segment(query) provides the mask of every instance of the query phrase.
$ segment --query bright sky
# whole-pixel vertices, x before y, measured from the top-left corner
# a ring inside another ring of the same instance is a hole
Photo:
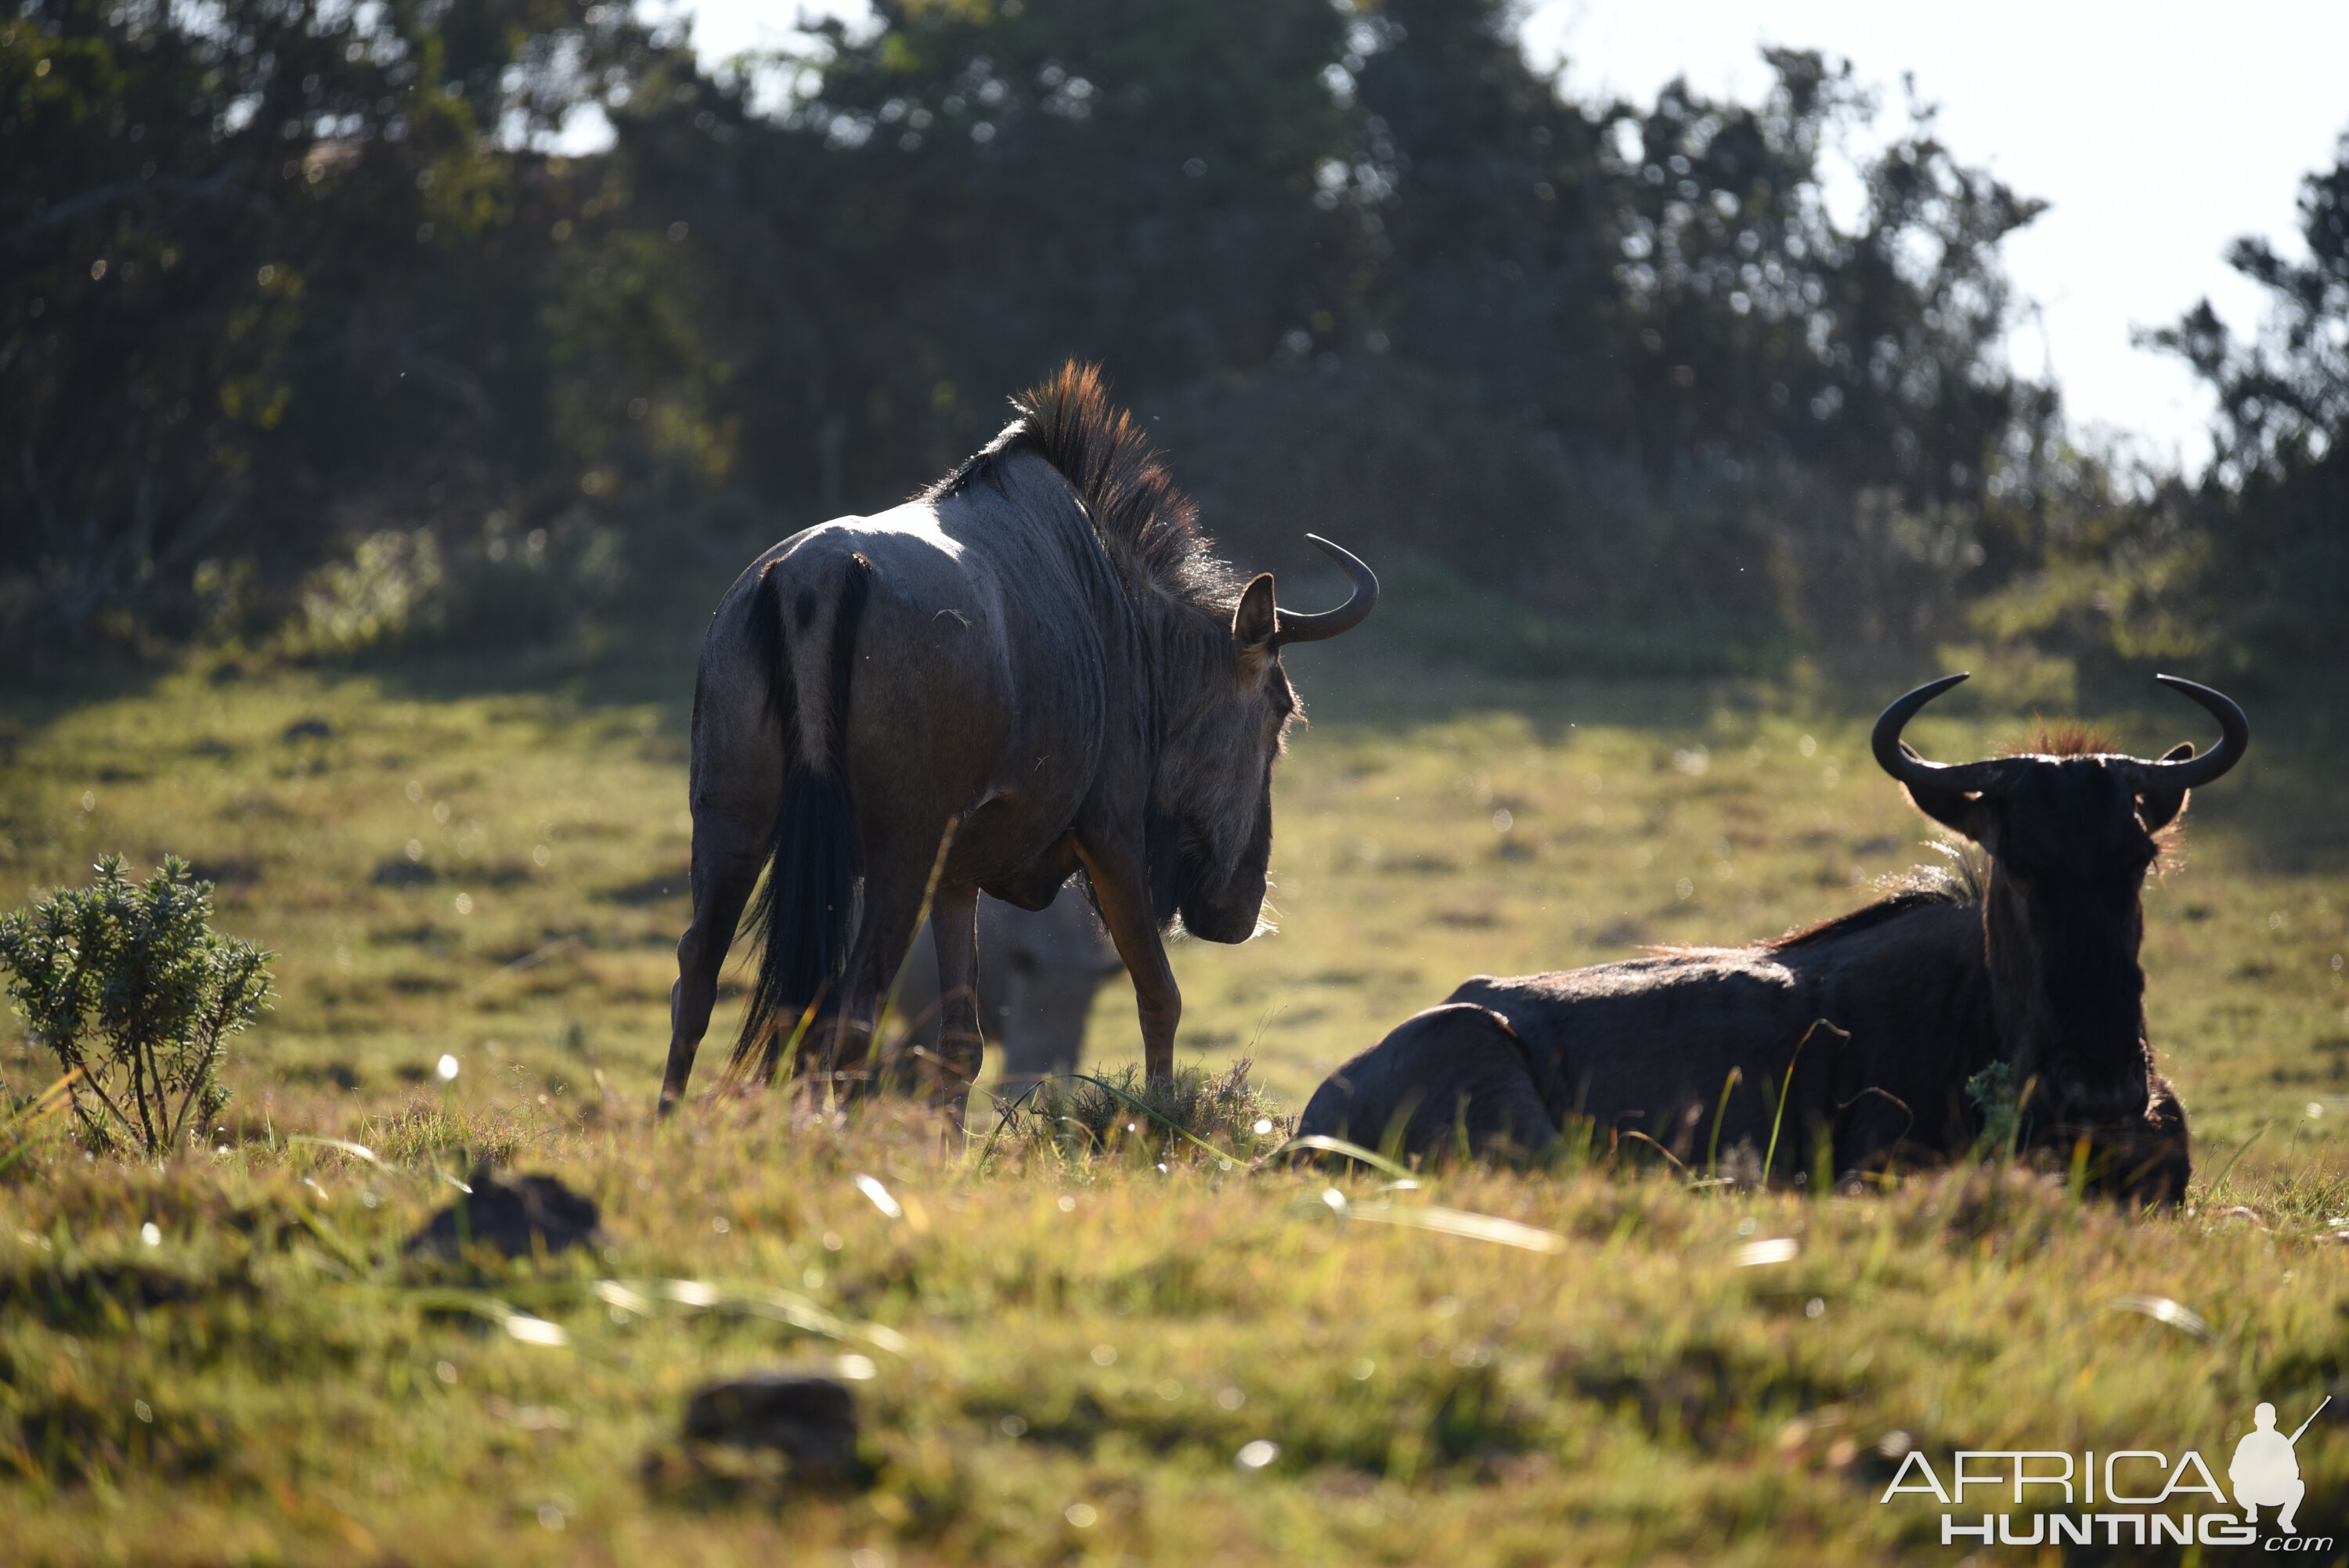
[[[1815,47],[1851,59],[1859,78],[1883,88],[1886,130],[1898,129],[1902,75],[1912,72],[1920,97],[1940,107],[1940,133],[1955,152],[2052,207],[2004,248],[2018,294],[2039,307],[2018,322],[2008,343],[2014,365],[2032,375],[2052,367],[2075,422],[2127,436],[2150,458],[2199,464],[2210,403],[2180,364],[2130,346],[2131,329],[2166,325],[2206,295],[2239,330],[2259,319],[2261,295],[2224,266],[2222,251],[2238,234],[2263,233],[2288,254],[2299,254],[2295,201],[2302,175],[2332,163],[2337,137],[2349,127],[2349,5],[2339,0],[1976,0],[1963,7],[1888,4],[1883,0],[1773,0],[1767,8],[1723,0],[1531,0],[1525,33],[1537,61],[1565,60],[1568,84],[1578,95],[1612,92],[1642,101],[1677,75],[1705,94],[1754,101],[1769,81],[1762,44]],[[864,15],[863,0],[685,0],[705,57],[779,43],[795,13]]]

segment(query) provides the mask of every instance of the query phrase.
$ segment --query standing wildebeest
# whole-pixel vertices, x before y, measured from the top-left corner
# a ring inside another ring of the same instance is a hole
[[[1070,888],[1045,911],[1030,912],[992,898],[981,898],[978,908],[978,1003],[983,1026],[1002,1053],[999,1093],[1011,1097],[1045,1077],[1073,1072],[1079,1064],[1087,1021],[1095,994],[1121,966],[1081,888]],[[904,1048],[939,1049],[936,953],[932,930],[926,923],[908,955],[894,1004],[907,1023]]]
[[[1081,867],[1136,989],[1148,1074],[1170,1075],[1181,1001],[1161,937],[1177,913],[1194,935],[1235,944],[1256,932],[1270,851],[1270,772],[1297,706],[1278,654],[1283,644],[1332,637],[1360,624],[1376,603],[1376,579],[1359,560],[1317,539],[1353,580],[1347,604],[1319,615],[1279,610],[1268,573],[1242,584],[1198,531],[1193,509],[1092,369],[1072,365],[1014,403],[1019,416],[988,447],[916,500],[875,517],[837,521],[795,534],[753,562],[721,600],[702,647],[692,731],[693,923],[681,941],[662,1106],[681,1097],[713,1004],[720,966],[761,867],[772,865],[754,917],[765,944],[732,1066],[771,1075],[806,1017],[799,1061],[853,1090],[861,1083],[879,996],[906,952],[933,871],[942,1009],[940,1049],[925,1062],[931,1092],[957,1108],[980,1068],[982,1040],[975,997],[975,906],[981,889],[1021,908],[1042,909]]]
[[[1989,861],[1983,885],[1913,885],[1837,919],[1753,947],[1670,951],[1655,957],[1515,979],[1475,977],[1340,1068],[1312,1097],[1299,1130],[1376,1143],[1399,1126],[1405,1150],[1424,1152],[1455,1139],[1535,1153],[1549,1145],[1568,1116],[1589,1117],[1602,1134],[1640,1133],[1684,1161],[1708,1147],[1765,1149],[1780,1130],[1799,1171],[1829,1155],[1839,1173],[1909,1150],[1944,1154],[1969,1147],[1982,1126],[1965,1094],[1970,1078],[2000,1061],[2025,1096],[2022,1136],[2031,1145],[2065,1147],[2086,1133],[2108,1184],[2145,1197],[2181,1197],[2190,1167],[2186,1117],[2149,1051],[2143,1012],[2141,885],[2190,789],[2219,778],[2243,756],[2249,728],[2240,708],[2222,695],[2182,679],[2157,676],[2220,719],[2222,742],[2204,757],[2183,744],[2156,762],[2106,753],[2084,738],[2055,742],[2050,751],[1947,767],[1923,760],[1899,739],[1904,724],[1930,698],[1966,677],[1951,675],[1900,697],[1877,721],[1873,754],[1924,812],[1978,844]]]

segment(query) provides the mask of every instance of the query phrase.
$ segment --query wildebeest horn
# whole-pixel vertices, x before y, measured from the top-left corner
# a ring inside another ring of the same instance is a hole
[[[1353,584],[1350,600],[1335,610],[1316,614],[1299,614],[1278,610],[1274,645],[1322,640],[1339,635],[1360,624],[1374,610],[1379,595],[1379,583],[1369,566],[1349,552],[1319,536],[1308,534],[1307,539],[1343,567]]]
[[[1886,772],[1905,785],[1949,791],[1996,794],[2010,787],[2019,769],[2031,759],[2003,758],[1947,767],[1923,759],[1899,740],[1904,725],[1930,700],[1970,676],[1961,673],[1939,678],[1899,697],[1880,715],[1870,739],[1875,757]],[[2183,678],[2158,674],[2157,681],[2190,697],[2220,721],[2223,734],[2219,746],[2205,755],[2175,760],[2116,759],[2127,769],[2133,790],[2182,790],[2209,783],[2239,762],[2248,743],[2248,721],[2239,707],[2222,694]]]
[[[1931,699],[1970,677],[1970,672],[1946,676],[1903,695],[1885,709],[1873,728],[1870,747],[1880,767],[1899,782],[1914,787],[1966,793],[1999,793],[2010,787],[2022,758],[1996,758],[1960,765],[1943,765],[1928,761],[1900,741],[1905,724]]]
[[[2181,790],[2209,783],[2239,763],[2249,742],[2248,720],[2239,706],[2221,693],[2182,677],[2157,674],[2155,680],[2196,702],[2220,723],[2222,733],[2219,745],[2204,754],[2173,761],[2130,759],[2137,789]]]

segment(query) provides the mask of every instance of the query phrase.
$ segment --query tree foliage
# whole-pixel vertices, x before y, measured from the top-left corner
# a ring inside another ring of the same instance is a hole
[[[152,0],[26,0],[0,35],[0,617],[42,634],[257,634],[292,619],[284,646],[326,654],[395,634],[553,636],[603,598],[820,518],[902,496],[986,438],[1009,391],[1072,355],[1098,360],[1157,425],[1226,543],[1255,562],[1288,565],[1307,528],[1343,536],[1421,575],[1430,604],[1486,603],[1534,664],[1712,667],[1768,662],[1804,644],[1918,650],[1993,624],[2054,646],[2087,611],[2049,583],[2096,580],[2189,628],[2219,513],[2282,587],[2301,580],[2314,511],[2283,504],[2339,462],[2342,175],[2312,182],[2306,267],[2247,242],[2235,260],[2290,304],[2259,344],[2239,347],[2202,316],[2164,338],[2225,388],[2228,459],[2203,500],[2139,502],[2064,440],[2056,395],[2006,366],[2001,242],[2038,210],[1943,146],[1924,107],[1878,139],[1877,99],[1818,53],[1773,51],[1774,87],[1755,104],[1713,101],[1677,83],[1646,105],[1571,100],[1526,61],[1500,0],[883,0],[869,28],[812,24],[779,54],[705,70],[678,29],[647,29],[618,4],[490,0],[351,7],[319,0],[223,0],[201,15]],[[609,145],[560,156],[554,133],[602,117]]]
[[[230,565],[281,575],[311,563],[336,539],[337,504],[440,447],[501,448],[508,465],[543,459],[533,325],[546,208],[562,200],[524,161],[496,155],[495,129],[525,129],[586,36],[560,0],[464,0],[449,6],[347,6],[326,0],[233,0],[192,10],[159,0],[33,0],[0,26],[0,423],[9,448],[0,515],[0,564],[46,626],[72,634],[109,611],[188,619],[200,579],[224,589]]]
[[[2209,542],[2193,585],[2242,658],[2271,654],[2305,669],[2337,669],[2342,665],[2341,606],[2349,601],[2349,138],[2344,139],[2334,167],[2305,177],[2299,205],[2305,261],[2289,262],[2260,236],[2239,239],[2229,251],[2230,265],[2267,290],[2270,312],[2251,342],[2237,341],[2206,300],[2174,326],[2152,335],[2153,344],[2183,356],[2216,394],[2219,406],[2212,464],[2190,505],[2197,531]]]

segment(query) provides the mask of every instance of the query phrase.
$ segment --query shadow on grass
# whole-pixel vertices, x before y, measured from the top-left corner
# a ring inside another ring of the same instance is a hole
[[[657,734],[679,738],[689,730],[697,655],[711,611],[736,574],[763,546],[748,539],[695,540],[663,561],[642,548],[619,601],[580,615],[573,628],[551,642],[503,637],[496,623],[477,624],[466,635],[291,666],[265,655],[201,653],[177,661],[140,657],[117,646],[32,650],[0,679],[0,769],[11,767],[23,743],[73,711],[147,696],[177,670],[192,665],[218,686],[267,682],[283,668],[368,678],[388,698],[432,703],[503,695],[552,696],[582,712],[652,709]],[[1407,573],[1391,593],[1386,617],[1343,642],[1292,648],[1284,655],[1314,718],[1402,740],[1413,728],[1488,712],[1519,715],[1546,746],[1565,742],[1578,725],[1680,734],[1738,734],[1778,714],[1841,721],[1857,732],[1897,694],[1940,671],[1930,655],[1820,648],[1769,680],[1732,675],[1520,676],[1476,667],[1474,633],[1460,628],[1433,652],[1411,612]],[[2249,709],[2255,740],[2244,767],[2195,801],[2197,821],[2245,845],[2251,866],[2269,874],[2306,875],[2349,872],[2349,707],[2292,672],[2252,671],[2220,680]],[[2142,756],[2157,755],[2183,738],[2208,744],[2209,720],[2138,674],[2104,672],[2086,681],[2078,713]],[[1981,694],[1961,687],[1917,727],[1929,741],[1936,721],[2002,740],[2018,740],[2033,727],[2031,713],[1984,710]],[[1339,591],[1325,563],[1296,577],[1303,602]]]

